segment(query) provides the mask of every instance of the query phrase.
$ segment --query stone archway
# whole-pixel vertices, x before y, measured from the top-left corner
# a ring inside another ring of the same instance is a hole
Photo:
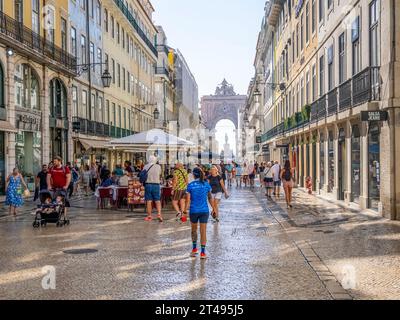
[[[238,130],[239,124],[239,112],[241,108],[245,105],[247,97],[246,95],[239,95],[235,93],[233,86],[224,79],[222,83],[217,87],[214,95],[203,96],[201,100],[201,113],[202,119],[206,126],[210,130],[214,130],[217,123],[221,120],[227,119],[232,121]]]

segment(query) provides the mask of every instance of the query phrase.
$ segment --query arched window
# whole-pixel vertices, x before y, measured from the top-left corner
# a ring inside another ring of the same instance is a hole
[[[5,104],[4,101],[5,101],[4,94],[4,72],[2,66],[0,62],[0,120],[6,120]]]
[[[50,113],[52,117],[57,118],[67,118],[68,115],[67,110],[67,92],[66,88],[60,79],[56,78],[50,81]]]

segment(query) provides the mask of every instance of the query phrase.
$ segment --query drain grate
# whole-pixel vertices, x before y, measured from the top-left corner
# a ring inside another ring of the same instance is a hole
[[[73,249],[71,250],[67,250],[63,251],[63,253],[68,254],[76,255],[85,254],[89,254],[98,252],[98,250],[94,249]]]

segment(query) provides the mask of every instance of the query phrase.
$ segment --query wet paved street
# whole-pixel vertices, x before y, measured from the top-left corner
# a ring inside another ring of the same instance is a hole
[[[165,214],[166,221],[162,224],[155,222],[148,223],[143,221],[144,215],[142,209],[132,213],[122,210],[118,212],[94,210],[95,204],[93,200],[81,200],[72,204],[76,207],[71,210],[71,225],[59,230],[53,225],[37,230],[32,228],[33,215],[22,215],[15,219],[10,217],[0,219],[0,299],[212,299],[376,299],[400,297],[400,281],[398,275],[400,260],[400,224],[382,219],[372,214],[353,212],[296,191],[296,207],[288,214],[283,208],[283,199],[268,203],[261,191],[239,190],[234,188],[230,199],[222,203],[221,224],[210,223],[208,229],[208,259],[203,261],[189,257],[191,242],[189,225],[176,222],[173,212]],[[54,266],[56,270],[56,290],[42,290],[43,266]],[[66,250],[96,249],[88,254],[72,254]]]

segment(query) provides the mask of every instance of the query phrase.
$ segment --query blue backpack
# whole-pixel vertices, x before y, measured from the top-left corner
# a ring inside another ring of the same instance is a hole
[[[148,173],[150,170],[154,165],[153,165],[147,170],[142,170],[139,175],[139,180],[142,185],[145,185],[147,181],[148,177]]]

